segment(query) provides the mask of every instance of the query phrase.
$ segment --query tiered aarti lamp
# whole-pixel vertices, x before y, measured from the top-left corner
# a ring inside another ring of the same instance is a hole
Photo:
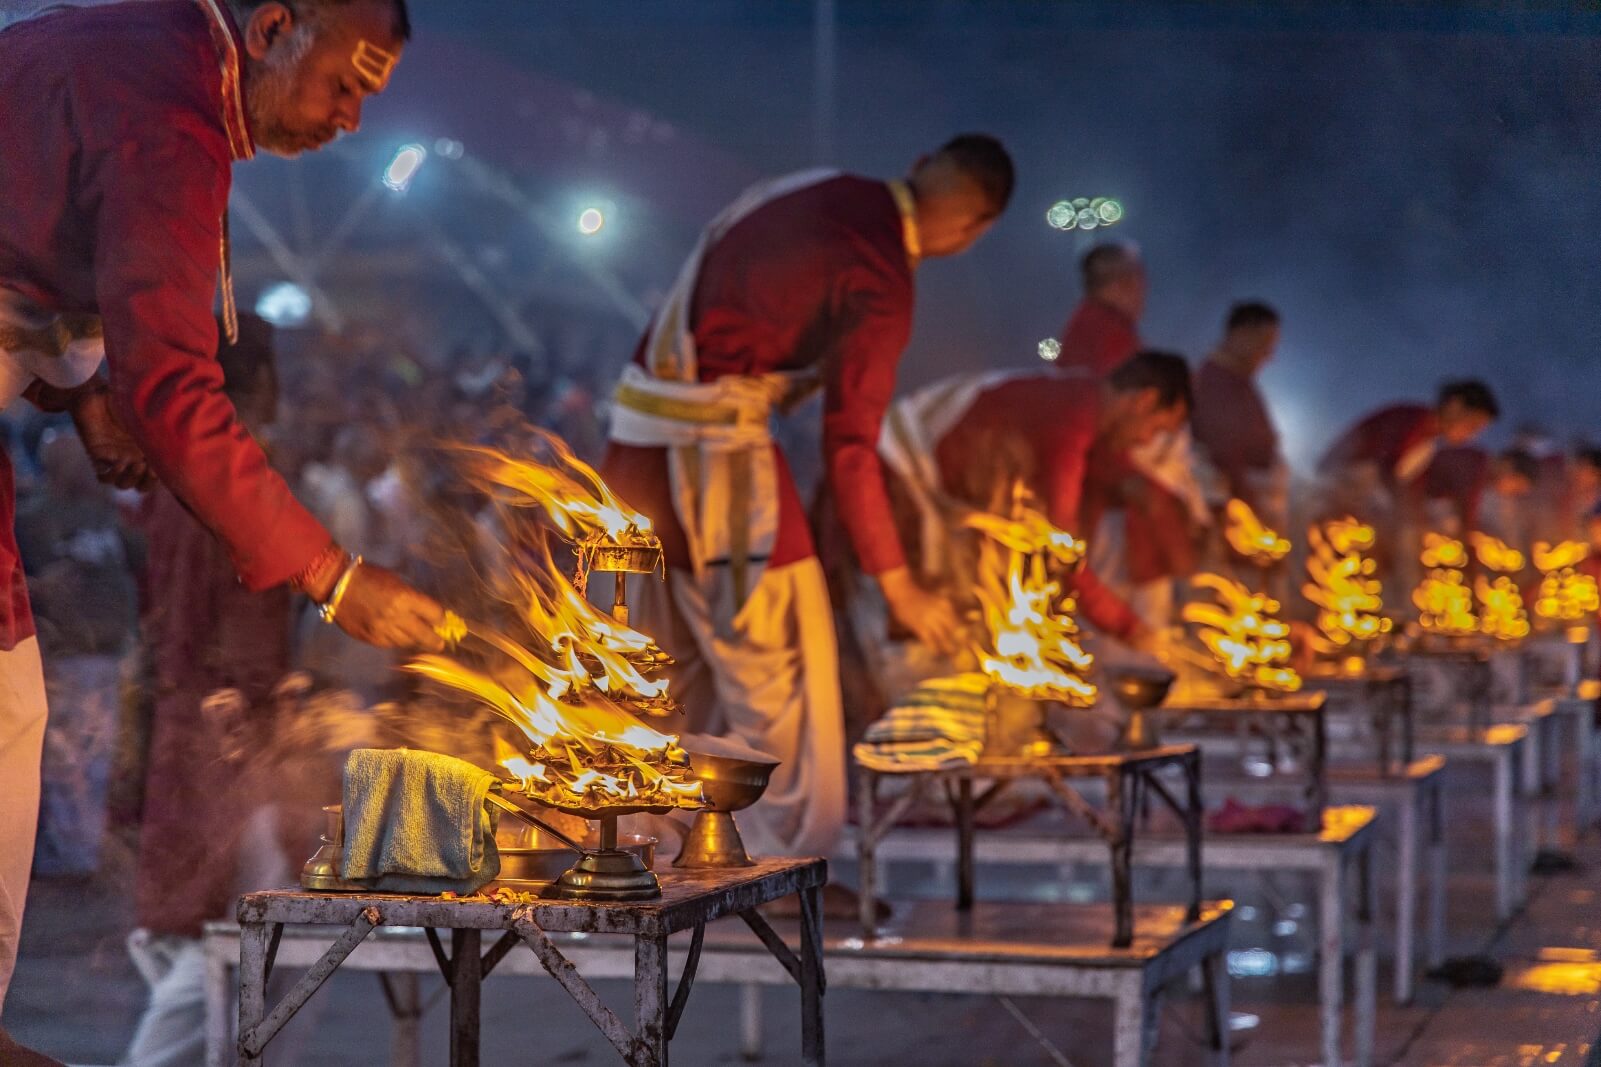
[[[1213,573],[1202,573],[1191,580],[1195,588],[1212,593],[1213,601],[1186,604],[1181,617],[1193,626],[1196,636],[1211,654],[1212,666],[1232,681],[1254,691],[1269,694],[1294,692],[1302,688],[1302,678],[1289,664],[1292,652],[1288,624],[1277,617],[1282,605],[1265,593],[1255,593],[1242,583]],[[1228,506],[1225,534],[1232,549],[1248,561],[1263,567],[1279,562],[1290,552],[1289,542],[1262,524],[1245,502],[1234,499]]]
[[[1589,621],[1601,608],[1601,595],[1594,576],[1580,569],[1592,550],[1587,543],[1575,541],[1568,541],[1553,545],[1543,542],[1535,542],[1531,559],[1542,577],[1535,605],[1536,615],[1543,620],[1572,628]]]
[[[1469,637],[1478,632],[1478,620],[1475,614],[1472,591],[1467,585],[1464,571],[1468,564],[1467,552],[1461,541],[1442,534],[1432,532],[1425,533],[1420,558],[1425,573],[1413,594],[1413,602],[1419,612],[1419,625],[1425,633],[1456,639]]]
[[[1481,632],[1497,640],[1507,642],[1521,640],[1529,635],[1531,627],[1516,576],[1524,568],[1525,560],[1522,552],[1513,549],[1497,538],[1481,533],[1474,533],[1472,537],[1476,558],[1488,574],[1482,573],[1476,577],[1475,586]]]
[[[1303,594],[1318,610],[1315,649],[1322,657],[1344,657],[1349,670],[1359,673],[1365,663],[1364,648],[1393,629],[1392,620],[1383,614],[1382,587],[1375,575],[1377,563],[1367,555],[1374,548],[1376,539],[1374,528],[1349,517],[1316,524],[1309,528],[1307,570],[1309,581],[1303,585]]]

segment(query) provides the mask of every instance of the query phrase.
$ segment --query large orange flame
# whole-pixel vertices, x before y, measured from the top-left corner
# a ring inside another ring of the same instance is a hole
[[[636,545],[653,542],[648,520],[629,509],[561,441],[541,432],[533,439],[551,459],[539,464],[479,445],[453,448],[466,481],[493,501],[502,557],[488,579],[501,606],[499,627],[470,623],[467,637],[477,655],[421,655],[406,665],[410,671],[471,695],[516,727],[528,742],[527,749],[499,762],[534,799],[558,806],[596,808],[611,806],[699,806],[700,784],[689,780],[689,763],[675,736],[650,728],[634,713],[671,710],[667,681],[658,672],[669,660],[646,636],[595,609],[553,559],[543,515],[566,537]]]
[[[1536,542],[1532,554],[1534,565],[1543,574],[1535,607],[1536,613],[1542,618],[1571,623],[1586,619],[1601,609],[1601,592],[1593,575],[1577,569],[1590,554],[1590,546],[1584,542],[1566,541],[1553,546],[1545,542]]]
[[[1308,534],[1309,554],[1306,567],[1310,581],[1303,585],[1303,594],[1318,610],[1317,624],[1320,635],[1316,643],[1316,650],[1328,655],[1356,644],[1369,641],[1393,629],[1393,621],[1382,614],[1382,586],[1375,576],[1376,562],[1363,554],[1373,548],[1377,539],[1373,528],[1348,517],[1312,526]]]
[[[1202,573],[1191,580],[1196,587],[1213,593],[1213,603],[1197,602],[1184,606],[1182,619],[1196,626],[1196,634],[1227,677],[1269,691],[1294,692],[1302,687],[1302,678],[1288,663],[1292,653],[1288,625],[1276,617],[1281,605],[1264,594],[1250,592],[1243,584],[1216,574]]]
[[[987,646],[977,649],[982,667],[992,681],[1033,699],[1057,700],[1078,707],[1089,707],[1097,698],[1097,688],[1085,679],[1094,661],[1076,642],[1079,630],[1073,618],[1074,600],[1062,595],[1062,584],[1048,577],[1048,562],[1071,566],[1082,559],[1084,543],[1052,525],[1038,510],[1018,504],[1012,518],[981,514],[969,516],[965,524],[987,535],[981,556],[979,594],[986,626]]]
[[[1234,551],[1244,558],[1258,563],[1269,564],[1283,560],[1291,550],[1291,543],[1269,527],[1265,526],[1246,502],[1237,498],[1229,500],[1225,512],[1226,521],[1225,537]]]

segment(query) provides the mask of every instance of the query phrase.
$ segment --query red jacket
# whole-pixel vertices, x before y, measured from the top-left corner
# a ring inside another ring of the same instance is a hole
[[[700,380],[822,366],[824,384],[822,444],[826,479],[863,570],[874,575],[905,565],[876,448],[881,423],[894,391],[896,368],[911,331],[914,287],[899,210],[885,182],[843,175],[809,186],[762,206],[734,226],[705,253],[692,309],[692,332],[697,347]],[[671,565],[686,569],[691,563],[671,501],[665,449],[610,444],[602,474],[618,495],[654,521]],[[815,554],[803,506],[780,453],[779,526],[769,565],[792,563]],[[643,362],[643,340],[634,359]]]
[[[1356,464],[1371,463],[1377,468],[1386,485],[1393,489],[1398,483],[1397,469],[1405,456],[1437,435],[1439,431],[1437,415],[1432,408],[1421,404],[1398,403],[1374,411],[1349,428],[1328,450],[1318,464],[1322,473],[1333,473]]]
[[[331,541],[327,532],[296,500],[236,418],[232,403],[222,394],[213,309],[233,160],[254,154],[242,106],[237,32],[222,0],[143,0],[104,6],[62,9],[0,32],[0,283],[48,311],[102,315],[110,382],[116,407],[161,479],[224,544],[237,571],[253,590],[281,584],[302,570]],[[0,575],[17,585],[15,546],[8,521],[0,539]],[[0,645],[26,635],[14,620],[27,609],[13,598],[11,634],[0,632]]]
[[[980,394],[959,421],[935,445],[935,457],[945,490],[960,499],[968,497],[963,486],[994,489],[992,469],[998,452],[1026,457],[1029,487],[1053,524],[1083,539],[1093,535],[1100,508],[1085,502],[1085,485],[1091,470],[1117,458],[1096,453],[1095,444],[1101,402],[1099,382],[1088,378],[1045,374],[1007,380]],[[1089,570],[1079,570],[1074,592],[1085,617],[1098,628],[1120,638],[1128,636],[1139,621],[1130,608]],[[973,506],[989,507],[988,499],[966,499]],[[1013,441],[1022,445],[1014,452],[1006,446]]]
[[[1108,304],[1092,297],[1085,297],[1076,308],[1065,326],[1061,341],[1062,349],[1056,364],[1063,368],[1077,367],[1087,369],[1098,378],[1104,378],[1138,351],[1140,343],[1135,323],[1122,312]]]
[[[1256,506],[1251,475],[1264,473],[1276,465],[1279,449],[1278,435],[1255,380],[1251,375],[1240,373],[1210,358],[1202,364],[1195,381],[1195,405],[1191,420],[1192,433],[1196,442],[1226,482],[1228,493]]]

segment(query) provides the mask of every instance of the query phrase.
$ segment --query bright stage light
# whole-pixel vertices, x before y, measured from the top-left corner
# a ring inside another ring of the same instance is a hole
[[[604,213],[598,208],[590,207],[581,211],[577,219],[577,227],[580,233],[586,236],[592,236],[600,232],[606,222]]]
[[[404,192],[419,171],[428,154],[424,146],[415,143],[405,145],[399,148],[383,174],[383,184],[395,192]]]
[[[283,281],[268,286],[258,297],[255,308],[257,314],[273,325],[282,328],[295,328],[303,325],[309,320],[312,310],[312,299],[304,288],[292,282]]]
[[[1123,220],[1126,211],[1118,200],[1109,197],[1081,198],[1057,200],[1046,212],[1046,220],[1051,227],[1063,231],[1083,230],[1088,231],[1111,226]]]
[[[1061,354],[1061,343],[1052,337],[1039,341],[1038,352],[1041,359],[1050,362],[1055,362]]]

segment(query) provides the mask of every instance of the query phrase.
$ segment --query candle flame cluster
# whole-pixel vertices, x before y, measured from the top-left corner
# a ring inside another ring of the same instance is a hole
[[[527,447],[540,452],[541,463],[481,446],[452,449],[464,482],[491,501],[499,548],[505,549],[492,578],[492,591],[503,607],[494,626],[460,625],[456,636],[472,641],[445,654],[420,655],[406,669],[472,696],[517,728],[526,747],[503,755],[499,763],[531,799],[565,809],[602,810],[608,807],[702,807],[700,782],[692,780],[687,756],[674,736],[649,727],[637,713],[658,713],[672,706],[660,669],[670,661],[649,638],[594,608],[550,554],[551,527],[572,541],[660,547],[646,519],[616,499],[592,470],[553,435],[532,430]]]
[[[1495,576],[1478,575],[1475,581],[1475,591],[1478,603],[1480,632],[1498,640],[1513,641],[1529,636],[1531,628],[1520,589],[1514,576],[1525,567],[1524,554],[1499,539],[1476,531],[1472,536],[1475,555],[1482,566]]]
[[[1377,562],[1364,554],[1372,550],[1377,540],[1374,528],[1349,516],[1310,527],[1308,537],[1310,553],[1307,562],[1308,582],[1303,585],[1303,595],[1318,609],[1316,651],[1328,655],[1374,639],[1393,630],[1393,621],[1383,614],[1382,585],[1375,575]]]
[[[982,605],[987,641],[976,650],[984,673],[995,683],[1031,699],[1059,701],[1075,707],[1088,707],[1096,702],[1098,689],[1086,679],[1095,661],[1078,643],[1079,629],[1072,614],[1076,606],[1072,598],[1063,594],[1061,582],[1050,578],[1050,563],[1068,567],[1083,560],[1084,543],[1052,525],[1041,513],[1018,502],[1012,518],[974,513],[965,524],[985,535],[980,557],[978,596]]]
[[[1425,533],[1420,559],[1426,573],[1413,593],[1413,602],[1419,611],[1419,622],[1424,631],[1447,636],[1464,636],[1478,632],[1478,621],[1474,612],[1473,593],[1465,581],[1464,570],[1468,563],[1468,555],[1462,541],[1437,533]]]
[[[1197,636],[1227,677],[1267,691],[1296,692],[1303,686],[1301,677],[1288,663],[1292,653],[1288,625],[1276,617],[1281,605],[1266,594],[1250,592],[1243,584],[1216,574],[1202,573],[1192,580],[1193,586],[1213,593],[1213,603],[1196,602],[1184,606],[1182,618],[1195,626]]]
[[[1236,498],[1229,501],[1225,510],[1226,523],[1225,537],[1231,548],[1242,557],[1256,563],[1267,565],[1282,561],[1291,550],[1291,543],[1276,532],[1262,523],[1253,510],[1245,501]]]
[[[1535,604],[1536,615],[1545,619],[1570,623],[1584,620],[1601,610],[1601,597],[1595,577],[1578,569],[1591,552],[1590,546],[1584,542],[1566,541],[1553,546],[1544,542],[1535,543],[1532,555],[1534,566],[1543,574]]]

